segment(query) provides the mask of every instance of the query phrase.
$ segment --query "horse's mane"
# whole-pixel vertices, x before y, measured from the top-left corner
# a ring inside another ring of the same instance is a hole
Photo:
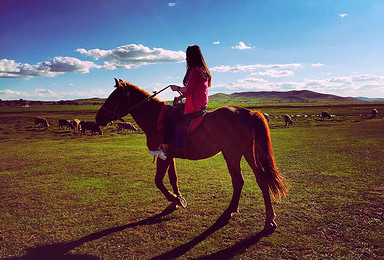
[[[133,88],[138,95],[143,96],[143,100],[146,96],[147,97],[152,95],[150,94],[144,90],[137,86],[129,82],[125,81],[126,82],[120,82],[120,85],[125,88]],[[155,97],[154,97],[151,99],[157,102],[162,103],[164,103],[165,105],[166,102],[159,99]]]

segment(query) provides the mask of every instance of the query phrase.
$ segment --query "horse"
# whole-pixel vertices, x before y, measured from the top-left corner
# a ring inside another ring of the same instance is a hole
[[[285,125],[286,126],[291,125],[292,127],[293,123],[293,122],[290,115],[284,115]]]
[[[59,129],[64,129],[64,125],[65,126],[68,128],[69,128],[73,129],[73,125],[71,121],[69,120],[60,119],[58,120],[59,124]]]
[[[89,130],[91,131],[91,135],[93,135],[94,132],[98,132],[100,134],[98,135],[103,135],[103,132],[99,125],[95,122],[91,121],[81,121],[80,124],[81,131],[81,135],[83,135],[85,134],[85,130]]]
[[[49,123],[48,122],[45,118],[39,117],[38,117],[34,119],[35,121],[35,127],[39,126],[40,125],[44,127],[49,127]]]
[[[328,112],[324,111],[323,111],[321,115],[323,121],[324,119],[325,121],[325,117],[326,118],[330,119],[331,117],[331,116]]]
[[[123,132],[125,129],[129,131],[129,130],[137,132],[138,130],[132,123],[124,122],[118,122],[117,125],[118,127],[117,132]]]
[[[378,110],[377,109],[373,109],[371,113],[371,118],[373,118],[371,119],[376,118],[377,114],[378,114]]]
[[[80,126],[80,124],[81,120],[79,119],[73,119],[72,122],[74,132],[79,132],[81,131]]]
[[[268,113],[263,113],[263,115],[268,123],[270,122],[270,117]]]
[[[163,194],[169,202],[177,208],[183,205],[179,188],[175,164],[175,158],[198,160],[211,157],[221,152],[226,162],[232,180],[233,192],[231,202],[217,220],[222,223],[230,220],[233,214],[238,212],[239,201],[244,181],[240,166],[241,159],[243,155],[252,170],[263,195],[266,212],[264,230],[273,231],[277,226],[275,222],[276,216],[272,204],[270,194],[277,201],[287,194],[287,187],[284,179],[277,168],[273,154],[269,127],[265,118],[261,113],[244,108],[229,106],[209,111],[203,118],[201,123],[189,136],[183,148],[169,147],[167,160],[157,158],[155,182],[156,186]],[[149,150],[156,150],[162,142],[162,131],[157,129],[157,122],[159,115],[168,105],[163,101],[151,96],[144,90],[130,83],[115,79],[115,89],[110,95],[97,113],[96,120],[98,125],[105,126],[112,121],[120,119],[129,113],[146,135],[147,146]],[[173,189],[173,193],[168,190],[163,183],[163,179],[167,171]]]

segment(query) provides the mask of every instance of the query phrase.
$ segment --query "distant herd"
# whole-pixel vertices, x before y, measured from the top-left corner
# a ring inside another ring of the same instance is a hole
[[[98,133],[99,135],[103,135],[103,131],[100,126],[97,125],[95,121],[82,121],[78,119],[69,120],[63,119],[58,119],[59,129],[64,130],[64,127],[68,129],[73,129],[75,133],[80,133],[80,135],[84,135],[86,130],[91,131],[91,135]],[[120,133],[124,132],[124,130],[133,131],[137,132],[138,130],[132,123],[124,122],[116,122],[117,128],[117,132]],[[44,118],[40,117],[35,117],[35,127],[49,127],[48,121]],[[282,116],[284,120],[286,126],[293,126],[292,116],[287,114]],[[323,120],[330,119],[336,115],[332,115],[326,111],[324,111],[319,115]],[[372,109],[370,118],[372,119],[377,117],[378,113],[379,113],[377,109]],[[268,124],[271,120],[269,114],[263,113],[263,114]],[[304,117],[308,117],[306,114]]]
[[[86,131],[87,130],[91,132],[91,135],[95,134],[93,133],[98,133],[99,135],[103,135],[103,131],[101,127],[97,125],[95,121],[82,121],[78,119],[69,120],[65,119],[59,119],[58,122],[59,127],[58,125],[59,130],[70,129],[77,133],[80,133],[80,135],[85,135]],[[133,124],[126,122],[118,122],[117,125],[117,132],[120,133],[124,131],[124,130],[128,130],[137,132],[138,130]],[[48,120],[42,117],[37,117],[34,119],[35,123],[35,127],[46,127],[46,128],[50,127]]]

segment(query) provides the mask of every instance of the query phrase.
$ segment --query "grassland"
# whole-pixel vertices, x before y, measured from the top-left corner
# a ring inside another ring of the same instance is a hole
[[[156,257],[163,258],[200,259],[384,259],[384,118],[369,119],[370,106],[356,104],[338,106],[276,106],[260,107],[260,111],[270,113],[272,141],[278,167],[289,183],[291,193],[280,203],[275,205],[278,229],[268,236],[260,232],[264,223],[264,209],[261,193],[248,166],[242,161],[245,183],[240,204],[240,212],[227,225],[219,226],[213,224],[229,203],[232,193],[230,178],[221,155],[199,161],[177,160],[180,188],[189,203],[188,208],[163,216],[157,216],[168,204],[154,184],[155,165],[145,146],[145,136],[141,133],[118,134],[114,127],[106,128],[104,136],[92,135],[79,136],[70,130],[59,130],[57,120],[79,118],[83,120],[93,120],[98,106],[58,106],[54,108],[0,108],[0,258],[27,259],[148,259]],[[45,116],[52,126],[48,129],[34,127],[34,116]],[[294,127],[284,127],[283,114],[293,115]],[[325,109],[335,117],[323,121],[317,116]],[[379,112],[384,111],[384,104],[375,104]]]

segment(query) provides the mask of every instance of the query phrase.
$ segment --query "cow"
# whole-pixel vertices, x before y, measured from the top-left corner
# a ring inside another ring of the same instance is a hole
[[[85,130],[89,130],[91,131],[91,135],[93,135],[94,132],[98,132],[101,135],[103,135],[103,132],[99,125],[95,124],[97,123],[93,121],[81,121],[80,124],[81,131],[81,135],[83,135],[85,134]]]
[[[79,132],[81,131],[80,126],[80,122],[82,122],[78,119],[74,119],[72,122],[73,128],[75,132]]]
[[[263,115],[269,124],[270,121],[270,117],[268,113],[263,113]]]
[[[73,129],[73,125],[70,120],[61,119],[57,120],[59,121],[59,129],[64,129],[64,126],[68,128],[69,128]]]
[[[35,118],[35,127],[39,126],[48,127],[49,127],[49,123],[48,122],[45,118],[40,117],[36,117],[38,118]]]
[[[374,117],[375,119],[378,113],[378,110],[377,109],[373,109],[371,113],[372,117],[371,116],[372,120]]]
[[[117,132],[123,132],[126,128],[129,132],[129,130],[137,132],[138,130],[132,123],[124,122],[118,122],[117,124],[118,130],[117,128]]]
[[[323,121],[324,119],[325,121],[325,117],[326,118],[330,119],[331,117],[331,116],[328,112],[324,111],[323,111],[321,115]]]
[[[292,125],[293,125],[293,122],[290,115],[284,115],[285,125],[285,126]]]

